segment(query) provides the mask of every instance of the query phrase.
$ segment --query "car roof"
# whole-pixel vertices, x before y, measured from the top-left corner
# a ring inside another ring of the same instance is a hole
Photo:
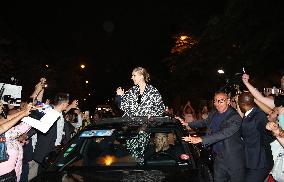
[[[107,118],[103,118],[95,123],[97,126],[108,125],[120,125],[137,126],[144,126],[142,125],[153,126],[166,125],[179,124],[175,118],[165,117],[150,117],[150,118],[143,116],[139,117],[119,117]]]

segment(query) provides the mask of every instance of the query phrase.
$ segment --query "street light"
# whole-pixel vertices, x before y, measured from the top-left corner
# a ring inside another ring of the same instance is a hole
[[[87,84],[90,82],[87,80],[84,82]]]
[[[185,40],[189,37],[185,35],[181,35],[180,38],[180,40],[184,41]]]
[[[86,66],[84,64],[81,64],[80,66],[83,70]]]
[[[223,69],[219,69],[217,72],[220,74],[224,74],[225,73]]]

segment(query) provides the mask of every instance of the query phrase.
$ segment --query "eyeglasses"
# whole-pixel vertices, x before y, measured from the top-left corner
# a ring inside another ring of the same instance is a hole
[[[214,105],[216,103],[220,104],[224,103],[227,99],[217,99],[219,100],[214,100]]]

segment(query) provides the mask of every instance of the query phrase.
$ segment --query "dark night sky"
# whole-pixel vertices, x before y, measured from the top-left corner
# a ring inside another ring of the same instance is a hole
[[[172,34],[177,33],[183,24],[191,25],[194,32],[202,22],[206,23],[210,13],[217,12],[216,3],[209,3],[205,0],[197,2],[193,1],[189,1],[170,3],[153,3],[125,2],[121,1],[93,3],[63,3],[57,2],[56,4],[46,3],[33,3],[23,2],[19,4],[13,4],[1,7],[1,13],[10,29],[15,32],[29,43],[39,45],[51,52],[55,54],[67,56],[69,55],[73,56],[75,55],[80,56],[85,55],[92,58],[94,62],[101,62],[101,60],[120,61],[154,61],[162,58],[168,54]]]
[[[96,85],[95,88],[100,90],[101,93],[114,88],[116,85],[130,83],[130,76],[132,68],[138,65],[144,66],[148,68],[150,72],[162,71],[161,61],[168,55],[172,45],[172,36],[182,31],[185,24],[195,35],[199,32],[212,14],[222,12],[224,1],[214,2],[206,0],[200,1],[186,1],[164,2],[157,3],[153,2],[142,2],[132,1],[128,2],[120,1],[93,1],[93,3],[75,2],[62,2],[50,3],[49,1],[43,2],[31,2],[23,1],[20,3],[13,3],[7,2],[1,5],[1,19],[5,24],[9,30],[21,38],[31,50],[35,51],[39,50],[43,50],[56,59],[52,61],[47,62],[52,66],[59,58],[65,57],[72,58],[73,61],[65,64],[72,64],[77,67],[80,63],[84,63],[88,66],[86,75],[91,78]]]

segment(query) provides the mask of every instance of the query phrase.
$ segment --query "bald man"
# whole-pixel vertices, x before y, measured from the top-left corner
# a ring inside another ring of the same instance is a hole
[[[253,95],[248,92],[244,92],[238,96],[238,104],[241,111],[244,115],[242,124],[241,129],[242,136],[245,144],[245,157],[246,165],[245,182],[263,182],[266,177],[268,176],[269,172],[272,168],[273,164],[272,153],[270,146],[270,142],[274,141],[273,140],[273,136],[266,130],[267,118],[265,113],[257,107],[255,107],[254,99]]]
[[[207,131],[205,136],[199,137],[183,137],[183,140],[187,141],[194,144],[201,143],[206,146],[210,146],[214,155],[214,181],[217,182],[243,182],[245,173],[244,150],[243,142],[241,138],[241,131],[240,129],[242,120],[236,110],[230,106],[230,100],[227,94],[223,92],[216,92],[214,98],[214,105],[216,109],[210,112],[207,119],[194,121],[187,124],[192,129],[196,128],[207,127]]]

